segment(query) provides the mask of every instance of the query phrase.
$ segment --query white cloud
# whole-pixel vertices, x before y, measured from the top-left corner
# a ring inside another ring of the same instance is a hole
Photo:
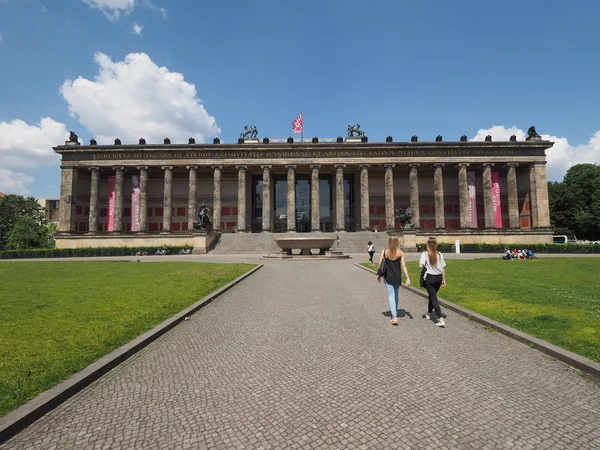
[[[33,182],[33,178],[27,174],[41,167],[58,165],[61,157],[53,152],[52,147],[67,140],[69,134],[64,124],[57,122],[50,118],[42,118],[39,124],[30,125],[21,120],[14,120],[10,122],[0,122],[0,191],[21,194],[28,194],[27,186]]]
[[[168,16],[167,17],[167,12],[165,8],[161,7],[159,9],[162,15],[163,19],[165,19],[166,20]]]
[[[99,9],[110,19],[119,19],[122,14],[127,15],[135,8],[136,4],[136,0],[82,0],[91,7]]]
[[[139,24],[135,23],[134,22],[133,29],[134,34],[141,36],[142,36],[143,24],[141,27]]]
[[[0,42],[4,41],[3,40],[3,37],[1,33],[0,34]]]
[[[587,143],[575,146],[570,145],[566,138],[542,134],[542,139],[554,142],[554,145],[546,151],[547,159],[547,176],[549,181],[562,181],[567,170],[574,165],[584,163],[600,164],[600,130],[595,132]],[[525,140],[526,134],[524,131],[515,127],[507,128],[503,126],[493,126],[488,129],[479,129],[475,137],[470,140],[477,141],[483,141],[487,135],[491,135],[494,141],[508,141],[511,135],[516,135],[518,141]]]
[[[68,104],[71,115],[76,118],[95,136],[99,143],[111,144],[117,136],[125,143],[136,143],[138,138],[143,137],[150,143],[162,143],[164,137],[170,137],[173,143],[185,143],[189,137],[195,137],[198,142],[203,142],[208,137],[218,135],[220,131],[213,117],[208,114],[198,98],[195,86],[185,81],[181,73],[171,72],[165,67],[159,67],[144,53],[128,54],[123,62],[114,62],[104,53],[96,53],[95,60],[99,67],[99,72],[93,81],[80,77],[74,81],[66,80],[61,88],[61,92]]]

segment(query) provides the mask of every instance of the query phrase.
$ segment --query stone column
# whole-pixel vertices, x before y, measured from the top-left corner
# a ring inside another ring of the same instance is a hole
[[[100,171],[99,167],[90,167],[91,175],[90,193],[89,212],[89,233],[97,233],[98,229],[98,195],[99,185]]]
[[[246,177],[247,165],[239,165],[235,167],[238,169],[238,219],[237,232],[246,232]]]
[[[364,231],[370,230],[370,224],[369,201],[369,187],[368,168],[371,166],[368,164],[359,164],[360,172],[360,180],[361,216],[361,220],[360,229]]]
[[[537,227],[544,228],[550,227],[550,221],[549,202],[547,184],[546,166],[545,163],[536,163],[535,166],[536,201],[537,207],[537,220],[538,218]]]
[[[213,201],[213,227],[214,231],[221,231],[221,211],[222,207],[221,188],[222,170],[222,166],[212,166],[214,173]]]
[[[147,204],[148,182],[148,166],[141,166],[137,168],[140,170],[140,193],[139,206],[140,210],[139,217],[139,232],[147,232]]]
[[[468,191],[467,168],[469,165],[469,163],[460,163],[457,165],[458,169],[458,178],[459,196],[460,218],[460,229],[466,229],[470,228],[469,203]]]
[[[320,232],[320,188],[319,173],[320,165],[311,165],[311,232]]]
[[[536,176],[536,166],[532,163],[529,168],[529,173],[530,189],[529,193],[531,222],[531,228],[537,228],[539,225],[538,214],[538,210]]]
[[[269,165],[264,165],[260,167],[263,169],[263,181],[262,185],[263,195],[262,218],[262,232],[270,232],[271,230],[271,166]]]
[[[173,170],[173,166],[163,166],[162,168],[164,171],[164,185],[163,208],[163,232],[171,232],[172,210],[172,186]]]
[[[124,167],[115,167],[116,174],[115,189],[114,221],[113,232],[123,232],[123,208],[124,186]]]
[[[493,202],[492,183],[491,168],[493,165],[493,163],[484,163],[483,166],[484,167],[483,174],[483,187],[484,207],[484,211],[485,229],[494,228],[494,213]]]
[[[394,186],[393,169],[395,166],[395,164],[384,164],[385,172],[384,182],[385,194],[385,202],[386,224],[386,229],[391,230],[395,229],[395,216],[394,193]]]
[[[516,169],[517,163],[512,163],[507,165],[508,170],[507,173],[508,201],[508,210],[509,214],[510,228],[520,228],[519,214],[518,203],[518,193],[517,184]]]
[[[67,233],[76,231],[76,202],[78,183],[78,174],[77,169],[70,167],[61,167],[60,205],[58,231],[61,232]]]
[[[439,229],[445,228],[444,194],[443,181],[443,174],[442,170],[443,164],[439,163],[434,164],[435,169],[434,174],[434,187],[435,209],[435,214],[436,228]]]
[[[194,222],[196,217],[197,211],[197,171],[198,167],[196,164],[191,166],[185,166],[189,171],[188,203],[188,231],[194,231]]]
[[[336,212],[336,231],[345,231],[344,201],[344,172],[345,164],[338,164],[334,166],[336,173],[336,206],[335,204]]]
[[[410,170],[409,178],[410,186],[410,207],[413,214],[412,223],[415,228],[420,228],[420,210],[419,195],[418,172],[418,164],[409,164]]]
[[[287,232],[296,232],[296,200],[295,177],[295,165],[286,165],[287,173]]]

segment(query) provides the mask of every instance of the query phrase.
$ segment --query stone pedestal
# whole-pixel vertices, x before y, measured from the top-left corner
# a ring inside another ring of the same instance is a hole
[[[347,137],[345,140],[346,143],[361,143],[363,138],[361,137]]]
[[[257,144],[260,142],[258,138],[243,138],[242,141],[243,144]]]

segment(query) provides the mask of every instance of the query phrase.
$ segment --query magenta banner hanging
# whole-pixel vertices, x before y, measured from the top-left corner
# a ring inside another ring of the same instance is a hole
[[[491,172],[492,180],[492,194],[494,217],[494,228],[502,228],[502,214],[501,209],[500,186],[500,172]]]
[[[469,224],[470,228],[478,228],[477,219],[477,209],[476,198],[475,175],[475,171],[468,171],[467,174],[468,194],[469,206],[469,217],[470,219]]]
[[[131,208],[132,216],[131,231],[139,231],[139,219],[140,213],[139,206],[140,195],[139,176],[133,174],[132,179],[132,187]]]
[[[108,214],[107,231],[114,231],[114,222],[115,200],[115,194],[116,176],[108,176]]]

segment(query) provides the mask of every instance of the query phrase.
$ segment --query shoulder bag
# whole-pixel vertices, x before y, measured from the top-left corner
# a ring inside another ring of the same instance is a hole
[[[420,286],[423,287],[424,287],[426,278],[427,270],[427,266],[428,260],[426,260],[421,271],[420,278]]]
[[[385,278],[387,275],[387,265],[385,255],[384,253],[384,257],[381,262],[377,270],[377,275],[383,278]]]

